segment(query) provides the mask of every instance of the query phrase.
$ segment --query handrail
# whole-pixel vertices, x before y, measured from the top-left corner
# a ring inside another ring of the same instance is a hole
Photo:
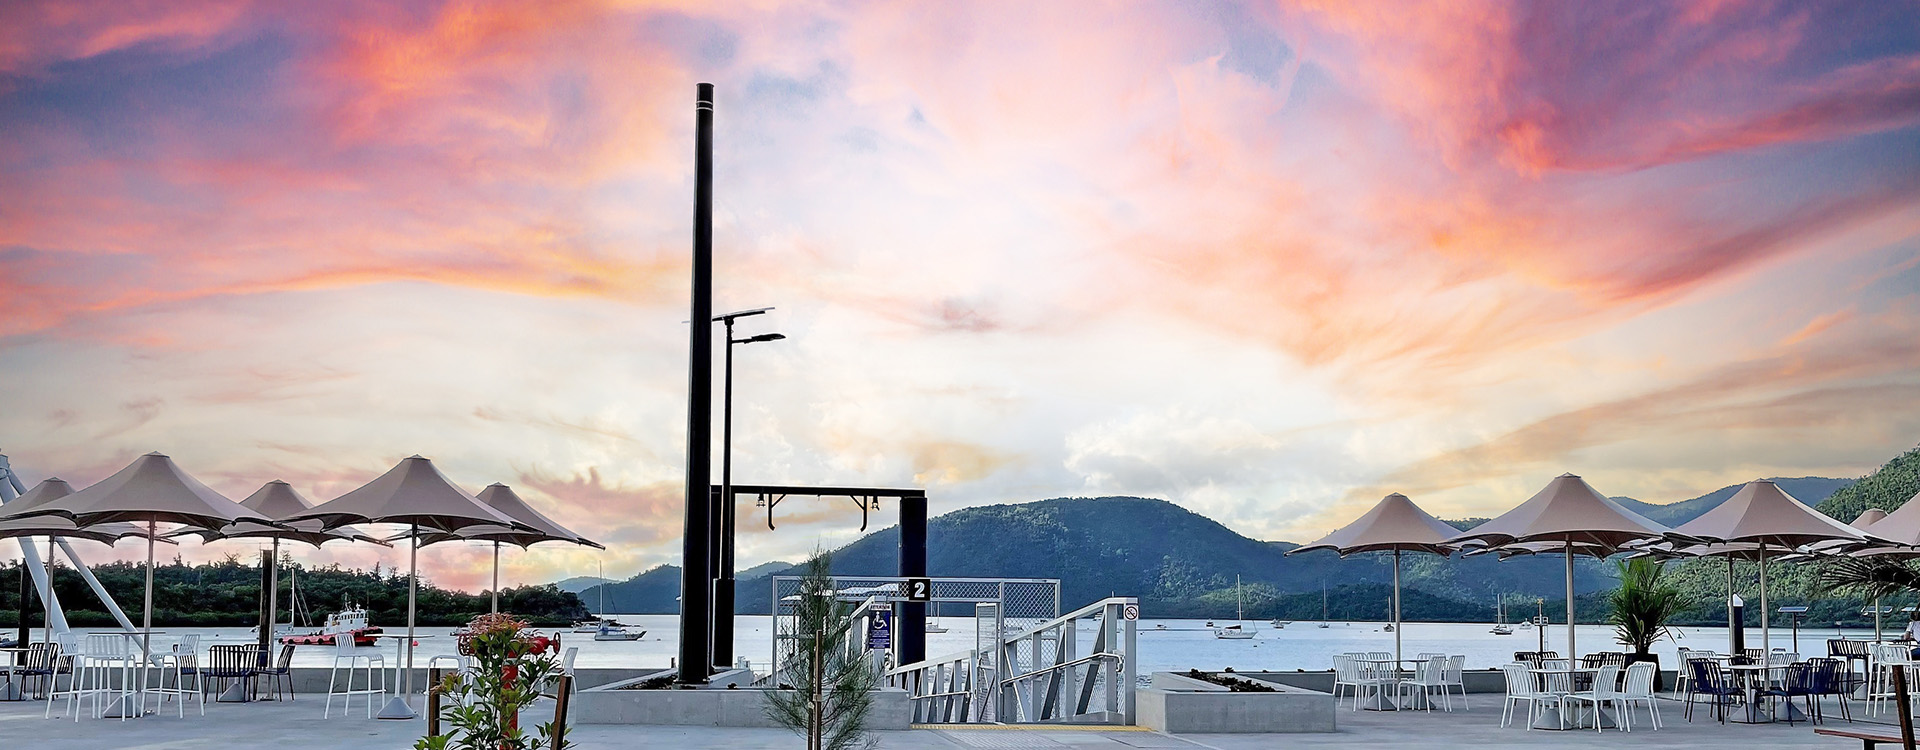
[[[958,722],[1135,723],[1136,624],[1138,600],[1131,597],[1109,597],[1011,635],[994,633],[988,646],[899,666],[885,672],[888,684],[907,689],[914,721],[921,723]],[[1100,626],[1083,650],[1077,623],[1087,619],[1098,619]],[[981,622],[991,629],[997,620]]]

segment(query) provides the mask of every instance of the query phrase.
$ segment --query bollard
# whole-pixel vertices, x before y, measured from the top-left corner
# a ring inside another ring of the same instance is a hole
[[[550,750],[560,750],[564,745],[564,739],[566,730],[568,704],[572,686],[572,676],[564,674],[559,677],[555,697],[556,701]]]
[[[441,668],[435,667],[429,669],[429,678],[426,699],[427,727],[427,737],[434,737],[440,735]]]

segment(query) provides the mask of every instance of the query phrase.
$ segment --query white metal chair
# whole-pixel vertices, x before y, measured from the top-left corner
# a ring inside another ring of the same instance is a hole
[[[366,716],[372,719],[375,701],[373,696],[386,693],[384,659],[375,649],[357,649],[352,633],[335,634],[335,650],[334,661],[329,678],[328,695],[322,718],[330,717],[331,701],[335,695],[343,696],[343,717],[350,709],[352,695],[366,695]],[[363,688],[357,690],[352,687],[354,670],[361,666],[361,660],[365,660],[365,680]],[[346,683],[340,690],[336,690],[336,678],[343,664],[346,668]],[[380,687],[373,686],[375,673],[380,675]]]
[[[1433,695],[1437,690],[1446,702],[1444,710],[1451,711],[1450,698],[1444,682],[1444,674],[1448,658],[1443,655],[1435,655],[1417,664],[1412,677],[1399,680],[1397,684],[1399,696],[1407,697],[1417,691],[1423,694],[1423,700],[1426,710],[1431,712],[1433,708]]]
[[[178,715],[184,718],[184,705],[188,696],[199,696],[201,715],[205,716],[205,701],[199,667],[199,634],[182,635],[168,652],[156,653],[149,662],[149,667],[158,670],[158,674],[154,679],[154,686],[146,691],[158,700],[178,699]],[[185,684],[185,677],[192,677],[195,684],[190,690]],[[166,678],[170,672],[173,678],[172,687],[168,687]]]
[[[1632,706],[1637,702],[1644,702],[1649,712],[1649,722],[1656,731],[1662,727],[1662,721],[1658,711],[1654,685],[1658,667],[1652,662],[1640,662],[1627,666],[1624,683],[1618,699],[1622,707],[1621,713],[1626,731],[1631,731]]]
[[[1523,663],[1511,663],[1501,667],[1507,684],[1500,727],[1509,726],[1513,717],[1513,709],[1516,704],[1524,702],[1527,706],[1525,721],[1531,731],[1536,711],[1544,705],[1559,706],[1560,696],[1547,694],[1538,689],[1534,675],[1530,671],[1530,665]]]
[[[1620,700],[1625,695],[1615,687],[1618,682],[1620,668],[1616,665],[1605,665],[1598,668],[1590,690],[1569,692],[1564,696],[1563,701],[1589,703],[1593,705],[1594,713],[1593,723],[1596,732],[1601,731],[1603,723],[1600,711],[1610,703],[1618,709],[1621,704]],[[1622,727],[1626,726],[1623,719]]]
[[[75,703],[90,697],[93,702],[93,716],[98,719],[102,714],[100,699],[102,695],[115,696],[123,705],[119,718],[124,721],[131,713],[123,706],[136,697],[137,663],[132,656],[129,639],[117,634],[88,634],[80,653],[75,654],[70,666],[71,673],[68,690],[63,693],[68,699],[66,710],[77,722],[81,716]],[[52,694],[47,708],[50,713]],[[116,687],[115,672],[119,673]]]
[[[1442,678],[1445,688],[1449,690],[1458,689],[1462,699],[1462,710],[1469,710],[1464,683],[1464,673],[1465,655],[1453,655],[1448,658],[1447,665]],[[1450,706],[1450,694],[1448,700]]]
[[[1333,673],[1334,683],[1332,693],[1337,703],[1342,687],[1346,687],[1354,698],[1355,710],[1357,709],[1358,677],[1357,665],[1353,660],[1353,654],[1335,654],[1333,658]]]
[[[1686,665],[1691,658],[1705,658],[1704,652],[1698,652],[1685,647],[1676,648],[1678,669],[1677,667],[1672,696],[1675,700],[1680,698],[1688,682],[1689,678]]]

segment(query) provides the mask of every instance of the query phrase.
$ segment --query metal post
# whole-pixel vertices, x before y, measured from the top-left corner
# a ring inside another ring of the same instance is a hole
[[[678,681],[682,683],[700,683],[710,675],[711,649],[709,545],[710,539],[711,380],[712,254],[712,176],[713,84],[697,84],[695,178],[695,205],[693,231],[692,286],[690,322],[688,423],[684,495],[686,506],[684,519]]]
[[[23,537],[17,540],[22,550],[22,557],[19,570],[18,595],[19,607],[16,643],[20,648],[26,648],[30,638],[29,618],[31,602],[29,594],[29,565],[27,552],[31,547],[31,539]],[[17,664],[24,665],[26,652],[22,651],[15,654]]]
[[[499,569],[500,541],[496,540],[493,543],[493,557],[491,605],[491,613],[499,613]]]
[[[900,498],[900,531],[899,575],[904,578],[927,576],[927,522],[928,514],[927,497],[910,497]],[[918,602],[903,602],[900,608],[900,622],[896,624],[900,664],[910,664],[926,660],[925,604]]]
[[[271,570],[269,581],[268,612],[267,624],[268,636],[262,640],[261,645],[263,652],[270,648],[271,632],[277,624],[278,584],[279,553],[280,539],[276,537],[272,539]]]
[[[262,550],[262,567],[260,575],[264,590],[260,599],[260,611],[256,619],[258,631],[257,645],[263,655],[271,648],[274,610],[271,596],[276,562],[272,551]]]
[[[418,524],[413,524],[410,530],[409,562],[410,566],[408,598],[407,633],[404,664],[405,674],[403,699],[410,700],[412,683],[416,614],[417,586],[417,553],[420,546]],[[406,718],[412,718],[410,706]]]
[[[1572,660],[1579,658],[1576,646],[1576,623],[1573,575],[1573,565],[1574,555],[1573,546],[1569,537],[1565,544],[1565,576],[1567,600],[1567,623],[1568,631],[1567,636],[1568,652],[1565,658]]]
[[[1760,542],[1758,548],[1759,576],[1761,619],[1763,657],[1760,664],[1764,666],[1770,664],[1769,609],[1767,591],[1766,566],[1766,542]]]
[[[1402,659],[1402,631],[1400,598],[1401,594],[1400,568],[1401,550],[1395,548],[1393,561],[1393,596],[1392,603],[1393,607],[1392,616],[1395,638],[1395,656],[1396,660]],[[1398,663],[1394,666],[1398,668]]]
[[[734,660],[733,635],[734,610],[733,563],[734,504],[731,489],[731,432],[732,424],[733,332],[734,318],[727,316],[724,320],[724,355],[721,490],[709,515],[715,517],[716,540],[712,551],[713,621],[712,662],[721,669],[730,668]]]
[[[150,519],[147,523],[147,567],[146,571],[142,629],[142,656],[150,656],[153,602],[153,592],[155,548],[157,532],[157,523]]]
[[[1730,553],[1726,558],[1727,562],[1727,628],[1729,649],[1728,654],[1739,656],[1740,649],[1735,636],[1737,628],[1735,607],[1734,558]]]

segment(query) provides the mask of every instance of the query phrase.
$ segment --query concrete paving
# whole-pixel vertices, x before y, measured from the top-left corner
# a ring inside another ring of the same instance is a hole
[[[1200,750],[1247,750],[1275,748],[1540,748],[1701,748],[1709,750],[1749,750],[1753,747],[1852,750],[1858,742],[1814,736],[1809,726],[1719,724],[1701,714],[1690,724],[1681,719],[1679,703],[1663,702],[1666,729],[1617,732],[1527,730],[1519,726],[1500,728],[1494,700],[1477,701],[1472,711],[1387,713],[1339,711],[1340,731],[1327,734],[1172,736],[1153,732],[1088,729],[927,729],[880,733],[878,747],[887,750],[1128,750],[1132,748],[1178,748]],[[209,704],[204,719],[192,704],[185,719],[176,718],[171,704],[163,714],[133,720],[43,719],[44,702],[0,703],[0,748],[42,750],[164,750],[245,746],[291,750],[312,749],[393,750],[410,747],[424,729],[424,721],[391,722],[365,719],[357,703],[351,717],[321,718],[322,701],[304,695],[292,703]],[[785,730],[597,725],[576,727],[572,737],[582,750],[647,747],[789,750],[805,746],[802,739]],[[1862,722],[1852,726],[1898,732],[1893,727]],[[1828,726],[1848,726],[1835,717]]]

